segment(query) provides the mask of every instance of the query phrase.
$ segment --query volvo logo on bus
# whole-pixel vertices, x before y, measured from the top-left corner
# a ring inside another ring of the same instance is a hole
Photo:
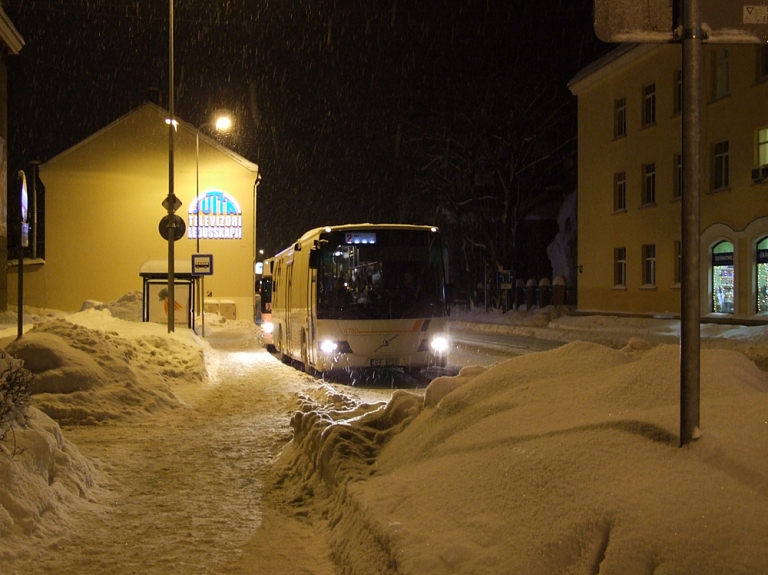
[[[397,334],[392,337],[388,339],[384,339],[382,343],[379,347],[374,350],[374,353],[378,351],[384,347],[388,347],[391,341],[392,341],[397,338],[400,334]]]
[[[237,201],[228,193],[216,190],[212,190],[199,195],[191,204],[188,211],[188,229],[187,238],[192,239],[198,238],[205,239],[242,239],[242,211]]]

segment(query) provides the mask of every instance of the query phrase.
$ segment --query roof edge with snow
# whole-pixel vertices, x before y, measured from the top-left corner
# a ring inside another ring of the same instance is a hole
[[[575,96],[614,74],[617,69],[625,67],[660,49],[669,44],[639,43],[626,43],[620,45],[616,48],[581,70],[568,82],[567,87]]]
[[[131,116],[146,107],[153,108],[165,118],[170,116],[169,112],[160,106],[151,101],[147,101],[112,122],[106,126],[45,162],[40,167],[43,169],[49,165],[62,159],[93,141],[116,126],[124,122]],[[200,132],[200,139],[221,153],[248,170],[256,173],[260,172],[257,164],[241,156],[232,150],[220,144],[215,140]],[[197,128],[192,124],[182,120],[177,117],[178,126],[193,135],[197,132]]]

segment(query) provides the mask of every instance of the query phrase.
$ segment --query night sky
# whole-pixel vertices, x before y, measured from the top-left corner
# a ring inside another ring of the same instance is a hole
[[[547,83],[556,86],[563,98],[571,98],[572,129],[575,136],[575,103],[565,85],[576,72],[606,50],[593,36],[592,0],[356,0],[345,7],[332,0],[203,0],[175,3],[176,116],[197,125],[209,121],[217,109],[228,109],[236,116],[237,130],[217,140],[260,166],[263,179],[259,188],[259,245],[272,254],[313,226],[365,221],[432,223],[435,209],[416,184],[425,162],[417,144],[430,135],[450,132],[454,122],[468,111]],[[9,174],[13,174],[30,160],[46,161],[140,105],[154,87],[159,90],[162,106],[168,107],[168,3],[160,0],[15,0],[2,5],[27,43],[19,56],[9,56]]]

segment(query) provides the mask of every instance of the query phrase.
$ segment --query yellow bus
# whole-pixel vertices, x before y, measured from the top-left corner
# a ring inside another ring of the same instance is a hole
[[[446,366],[449,349],[447,316],[449,309],[440,234],[435,227],[397,224],[351,224],[311,229],[291,246],[275,256],[272,271],[272,314],[274,346],[284,362],[299,361],[308,373],[360,368],[397,367],[413,373],[428,366]]]

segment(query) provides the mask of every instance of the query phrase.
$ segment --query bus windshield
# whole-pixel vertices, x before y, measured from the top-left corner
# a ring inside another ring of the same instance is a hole
[[[442,249],[438,234],[424,230],[378,229],[353,231],[345,230],[321,234],[319,242],[320,258],[317,274],[317,319],[391,319],[440,317],[445,315]]]

